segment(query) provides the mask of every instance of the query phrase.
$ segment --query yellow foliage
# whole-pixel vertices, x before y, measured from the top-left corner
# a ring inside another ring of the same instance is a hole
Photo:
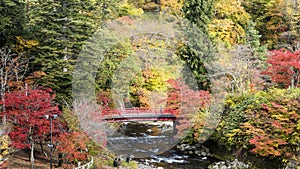
[[[215,13],[216,11],[215,17],[212,21],[208,26],[209,27],[210,35],[214,38],[217,43],[223,42],[225,43],[227,47],[229,47],[235,44],[239,44],[244,42],[246,33],[245,34],[245,29],[247,26],[250,19],[250,15],[246,12],[241,4],[241,2],[237,0],[218,0],[215,5]]]
[[[18,52],[22,52],[27,51],[36,46],[39,44],[37,40],[26,40],[24,39],[20,36],[16,36],[17,41],[18,45],[15,46],[15,51]]]
[[[229,19],[230,18],[233,22],[241,24],[242,26],[246,26],[247,25],[250,18],[250,16],[244,9],[240,1],[238,0],[218,0],[215,6],[216,14],[219,19],[225,18]]]
[[[126,0],[121,4],[120,5],[121,9],[124,9],[127,13],[128,15],[135,16],[139,16],[143,14],[144,13],[143,9],[135,7],[135,6],[129,3],[128,4],[128,0]]]
[[[228,105],[229,107],[233,107],[237,104],[231,99],[226,99],[225,101],[227,106]]]
[[[128,13],[129,15],[136,16],[142,15],[144,11],[140,8],[133,8],[129,10]]]
[[[210,36],[214,38],[217,43],[223,42],[229,47],[235,44],[242,43],[246,34],[244,29],[238,24],[234,23],[231,19],[213,19],[211,23],[208,25]]]
[[[1,151],[0,155],[0,159],[4,158],[5,156],[9,154],[9,146],[10,142],[9,137],[8,135],[4,135],[0,137],[0,153]]]
[[[170,13],[174,13],[178,14],[182,13],[180,11],[183,6],[184,0],[161,0],[160,2],[162,10],[167,10],[172,12]]]

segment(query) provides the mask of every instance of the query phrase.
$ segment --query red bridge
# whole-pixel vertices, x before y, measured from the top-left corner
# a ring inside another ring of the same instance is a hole
[[[158,109],[138,108],[129,108],[123,109],[120,108],[116,109],[106,109],[102,111],[102,115],[105,120],[109,122],[113,122],[114,121],[118,122],[123,121],[175,121],[176,119],[176,114],[174,109],[162,109],[158,108]]]

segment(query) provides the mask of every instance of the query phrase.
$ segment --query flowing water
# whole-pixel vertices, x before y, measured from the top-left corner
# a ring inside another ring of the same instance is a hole
[[[135,160],[140,162],[144,164],[151,165],[158,167],[162,167],[166,169],[202,169],[207,168],[208,165],[215,161],[215,159],[208,157],[201,157],[177,150],[176,146],[180,141],[180,139],[174,138],[174,130],[172,122],[162,122],[135,123],[132,122],[128,123],[122,123],[117,131],[109,135],[108,140],[108,145],[111,151],[115,153],[124,157],[129,156],[133,157]]]

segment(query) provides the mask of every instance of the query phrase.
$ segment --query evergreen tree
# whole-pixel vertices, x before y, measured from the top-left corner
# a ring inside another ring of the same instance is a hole
[[[259,59],[261,61],[265,61],[266,59],[267,49],[266,45],[261,45],[260,40],[261,36],[257,30],[255,28],[255,23],[253,21],[249,22],[249,23],[248,27],[246,31],[246,44],[251,50],[253,59]],[[250,57],[249,59],[251,59]]]
[[[190,0],[188,1],[184,1],[183,10],[185,14],[185,18],[189,20],[192,23],[196,24],[204,33],[208,34],[208,30],[207,26],[210,22],[213,15],[214,0]]]
[[[207,71],[204,66],[204,62],[211,60],[214,56],[214,47],[210,40],[208,30],[208,25],[210,22],[213,13],[212,12],[214,3],[213,0],[191,0],[189,1],[185,1],[183,6],[183,10],[185,14],[185,17],[190,23],[184,27],[184,31],[188,39],[187,43],[179,48],[178,54],[186,63],[197,81],[199,89],[208,90],[210,82],[207,77]]]
[[[82,0],[63,0],[59,1],[53,0],[45,1],[32,5],[29,14],[31,19],[29,25],[30,31],[33,32],[33,36],[37,37],[40,43],[35,55],[37,55],[32,62],[31,67],[32,71],[43,71],[47,74],[40,85],[50,87],[56,91],[58,95],[57,99],[60,101],[65,100],[70,100],[71,94],[72,71],[75,64],[81,64],[75,62],[81,50],[82,46],[89,37],[92,36],[98,25],[107,13],[107,6],[105,2],[95,1],[90,0],[86,1]]]
[[[24,25],[26,21],[25,10],[25,5],[22,1],[18,0],[1,0],[0,3],[0,48],[1,48],[7,45],[15,44],[16,40],[15,37],[17,36],[21,36],[24,32]]]

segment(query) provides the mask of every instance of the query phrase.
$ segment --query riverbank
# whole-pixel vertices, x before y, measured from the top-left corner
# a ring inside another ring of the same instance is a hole
[[[288,169],[298,169],[300,168],[299,157],[298,161],[293,159],[289,160],[285,163],[284,163],[278,158],[272,158],[260,156],[252,153],[249,150],[241,148],[237,150],[233,149],[229,149],[215,141],[211,140],[207,140],[204,144],[210,151],[213,157],[216,158],[225,165],[227,165],[227,166],[234,161],[237,161],[233,163],[235,163],[238,161],[248,165],[249,168],[254,169],[277,169],[281,168]]]

